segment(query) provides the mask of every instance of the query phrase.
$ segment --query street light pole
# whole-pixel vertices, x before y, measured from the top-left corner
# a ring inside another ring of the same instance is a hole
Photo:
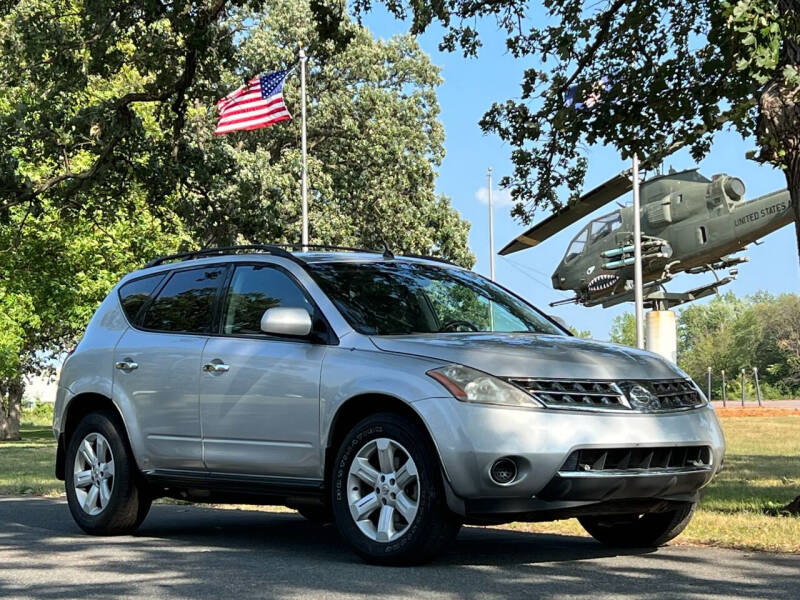
[[[632,160],[633,207],[634,235],[634,294],[635,306],[636,338],[637,348],[644,349],[643,294],[642,284],[641,239],[640,191],[639,188],[639,163],[638,154],[634,152]]]

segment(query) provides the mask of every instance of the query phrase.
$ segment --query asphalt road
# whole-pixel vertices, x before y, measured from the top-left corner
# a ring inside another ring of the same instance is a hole
[[[585,538],[528,534],[479,528],[464,528],[449,552],[431,565],[412,568],[383,568],[364,565],[342,544],[334,527],[314,525],[295,515],[208,509],[194,506],[156,505],[137,535],[113,538],[89,537],[74,526],[64,501],[0,497],[0,598],[177,598],[182,597],[237,600],[241,598],[469,598],[677,598],[800,598],[800,556],[776,555],[707,548],[669,547],[653,552],[615,552]]]

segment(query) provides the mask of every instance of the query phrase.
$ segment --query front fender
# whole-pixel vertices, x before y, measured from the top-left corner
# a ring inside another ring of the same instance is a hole
[[[378,395],[391,397],[410,405],[423,399],[443,395],[443,386],[425,374],[428,370],[442,366],[446,362],[386,352],[337,347],[333,347],[327,352],[322,366],[320,390],[320,449],[326,447],[334,417],[342,405],[355,396]]]

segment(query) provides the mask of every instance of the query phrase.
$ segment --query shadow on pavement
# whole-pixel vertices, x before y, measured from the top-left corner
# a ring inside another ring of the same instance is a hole
[[[0,597],[72,598],[121,597],[273,598],[414,597],[430,598],[567,597],[696,598],[714,596],[728,598],[793,598],[800,569],[799,556],[746,553],[707,548],[670,547],[656,552],[636,551],[620,554],[586,538],[535,534],[479,528],[464,528],[449,552],[430,565],[410,568],[384,568],[365,565],[345,547],[334,527],[311,524],[297,515],[209,509],[190,506],[156,505],[136,536],[109,538],[88,537],[75,526],[64,502],[36,499],[0,498]]]

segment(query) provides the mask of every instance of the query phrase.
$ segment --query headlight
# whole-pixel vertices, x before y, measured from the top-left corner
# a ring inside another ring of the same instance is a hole
[[[454,364],[428,371],[427,374],[438,381],[458,400],[466,402],[524,407],[543,406],[530,395],[509,383],[480,371],[461,365]]]

